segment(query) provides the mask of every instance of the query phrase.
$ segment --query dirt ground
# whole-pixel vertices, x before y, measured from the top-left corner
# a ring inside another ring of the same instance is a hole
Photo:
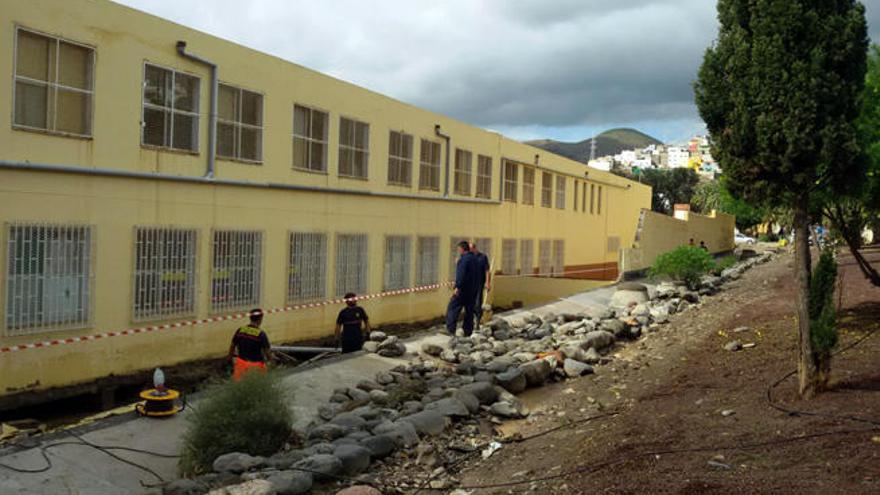
[[[596,368],[596,375],[531,391],[522,397],[534,412],[531,419],[505,425],[505,430],[527,436],[569,422],[612,411],[618,414],[569,427],[521,443],[507,444],[487,460],[469,463],[458,476],[467,493],[616,493],[880,493],[880,332],[834,358],[831,390],[807,402],[797,398],[795,377],[784,381],[773,392],[773,401],[786,408],[868,419],[876,424],[822,416],[791,416],[770,407],[766,395],[769,386],[796,367],[797,344],[793,302],[792,255],[781,255],[772,262],[755,268],[692,311],[672,316],[670,323],[617,351],[611,363]],[[850,257],[841,255],[841,348],[880,328],[880,290],[867,284]],[[722,348],[731,340],[753,345],[735,353]],[[478,486],[526,481],[520,484],[491,488]],[[868,255],[880,263],[880,249]]]

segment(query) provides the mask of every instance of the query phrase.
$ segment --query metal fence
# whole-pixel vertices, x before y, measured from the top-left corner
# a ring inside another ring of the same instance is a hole
[[[410,268],[412,259],[411,254],[411,247],[412,241],[411,237],[405,236],[387,236],[385,240],[384,279],[384,290],[396,290],[410,287],[411,272]]]
[[[8,335],[24,335],[63,329],[86,327],[90,324],[92,315],[91,300],[94,274],[93,269],[93,227],[80,225],[24,224],[9,224],[7,230],[7,252],[5,324]]]
[[[439,237],[418,237],[417,242],[417,285],[421,286],[438,283],[439,273],[438,275],[440,247],[440,241]]]
[[[312,233],[296,232],[289,235],[289,243],[288,290],[287,297],[289,302],[298,302],[325,298],[326,293],[326,284],[325,280],[327,264],[327,233]]]
[[[257,231],[215,231],[213,235],[213,253],[211,306],[213,310],[244,309],[259,304],[261,292],[262,233]]]
[[[197,233],[195,229],[136,227],[135,232],[135,261],[133,315],[136,320],[155,318],[168,318],[195,313]]]
[[[366,234],[338,234],[336,246],[336,294],[338,298],[349,292],[357,294],[363,294],[367,292],[368,263],[368,238]]]

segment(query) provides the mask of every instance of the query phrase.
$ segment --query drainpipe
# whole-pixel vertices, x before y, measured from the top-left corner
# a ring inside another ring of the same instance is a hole
[[[444,197],[449,197],[449,186],[450,164],[450,153],[451,155],[450,143],[451,137],[448,135],[441,132],[441,128],[440,124],[435,124],[435,134],[446,141],[445,173],[444,190]]]
[[[179,55],[183,57],[208,66],[211,70],[211,88],[209,118],[208,147],[207,170],[205,174],[205,178],[213,179],[215,175],[216,137],[217,117],[218,93],[218,68],[215,63],[194,54],[186,52],[187,41],[177,41],[176,48]]]

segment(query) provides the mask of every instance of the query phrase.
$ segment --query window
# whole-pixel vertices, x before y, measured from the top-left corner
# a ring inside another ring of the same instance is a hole
[[[389,148],[388,177],[388,183],[398,185],[411,186],[412,164],[412,148],[413,136],[402,132],[390,131]]]
[[[339,176],[366,179],[368,175],[369,145],[369,124],[363,122],[341,117],[340,122],[339,165]]]
[[[587,189],[587,184],[583,182],[582,186],[581,205],[581,210],[582,212],[586,212]]]
[[[534,273],[534,241],[530,239],[524,239],[520,241],[520,272],[524,275],[530,275]]]
[[[243,309],[258,305],[260,300],[261,276],[262,234],[256,231],[215,231],[213,235],[213,254],[211,302],[213,310]]]
[[[548,275],[552,274],[552,241],[550,240],[539,240],[539,274],[544,275]]]
[[[534,205],[534,196],[535,174],[535,169],[528,167],[523,167],[523,189],[522,200],[523,204]]]
[[[387,236],[385,244],[385,260],[384,283],[384,290],[397,290],[410,287],[411,245],[411,238],[407,236]]]
[[[327,240],[327,235],[323,233],[294,232],[289,235],[288,292],[288,302],[298,302],[321,299],[326,296]]]
[[[546,172],[542,172],[541,206],[549,208],[552,207],[552,192],[553,186],[552,182],[553,178],[551,173]]]
[[[574,183],[573,207],[573,210],[576,211],[578,210],[578,206],[579,204],[578,199],[580,187],[580,183],[579,182],[575,180]]]
[[[426,139],[422,139],[420,145],[420,169],[419,188],[425,190],[440,191],[440,173],[441,147],[440,143],[432,141]]]
[[[325,112],[295,104],[294,109],[293,154],[293,168],[316,172],[327,173],[328,130],[329,115]]]
[[[73,225],[13,224],[8,227],[7,248],[5,325],[9,335],[21,335],[88,326],[91,321],[91,307],[93,276],[92,249],[92,227]]]
[[[515,275],[517,271],[517,240],[513,239],[502,239],[502,273],[506,275]]]
[[[261,94],[220,83],[218,98],[217,136],[216,151],[218,157],[254,162],[262,162],[262,138],[263,98]]]
[[[590,214],[594,214],[595,198],[595,186],[594,184],[590,184]]]
[[[492,180],[492,158],[484,155],[478,155],[476,185],[476,197],[481,198],[491,198]]]
[[[479,251],[486,255],[489,259],[490,265],[494,265],[493,253],[492,248],[492,238],[475,238],[474,243]]]
[[[565,209],[566,205],[566,184],[567,184],[565,176],[556,176],[556,209]]]
[[[552,254],[553,258],[553,267],[552,272],[555,276],[562,277],[565,275],[564,256],[564,240],[553,240],[553,250]]]
[[[195,310],[196,272],[196,247],[197,231],[193,229],[185,229],[137,227],[135,236],[134,299],[133,309],[134,319],[141,320],[155,318],[168,318],[193,314]]]
[[[18,28],[16,39],[14,82],[14,102],[13,125],[17,127],[81,136],[92,136],[92,101],[94,93],[94,50],[86,46],[57,38],[46,36]]]
[[[199,100],[200,78],[149,64],[144,65],[143,119],[142,144],[170,149],[197,152],[198,148],[199,113]]]
[[[361,296],[367,292],[368,261],[368,238],[366,234],[338,234],[337,238],[336,255],[336,296],[341,297],[350,291]]]
[[[417,275],[417,285],[421,286],[434,284],[438,283],[439,253],[440,255],[439,237],[418,237],[417,244],[417,254],[418,258]]]
[[[602,213],[602,198],[603,186],[598,186],[597,197],[597,214],[601,215]]]
[[[454,175],[454,193],[459,195],[470,196],[471,192],[472,153],[466,150],[456,149]]]
[[[451,256],[450,257],[450,280],[455,280],[456,269],[457,263],[459,259],[458,248],[458,244],[463,241],[469,242],[471,240],[466,236],[452,236],[450,239]]]
[[[516,162],[506,161],[504,163],[504,176],[503,199],[510,202],[517,202],[518,178],[518,168]]]

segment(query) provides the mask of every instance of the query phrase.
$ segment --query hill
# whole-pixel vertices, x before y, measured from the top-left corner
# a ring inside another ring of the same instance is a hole
[[[652,144],[662,144],[662,142],[646,134],[632,128],[619,128],[606,131],[596,136],[596,156],[598,157],[617,154],[626,149],[644,148]],[[571,159],[585,163],[589,161],[591,146],[591,138],[578,142],[565,142],[546,139],[527,141],[526,143]]]

